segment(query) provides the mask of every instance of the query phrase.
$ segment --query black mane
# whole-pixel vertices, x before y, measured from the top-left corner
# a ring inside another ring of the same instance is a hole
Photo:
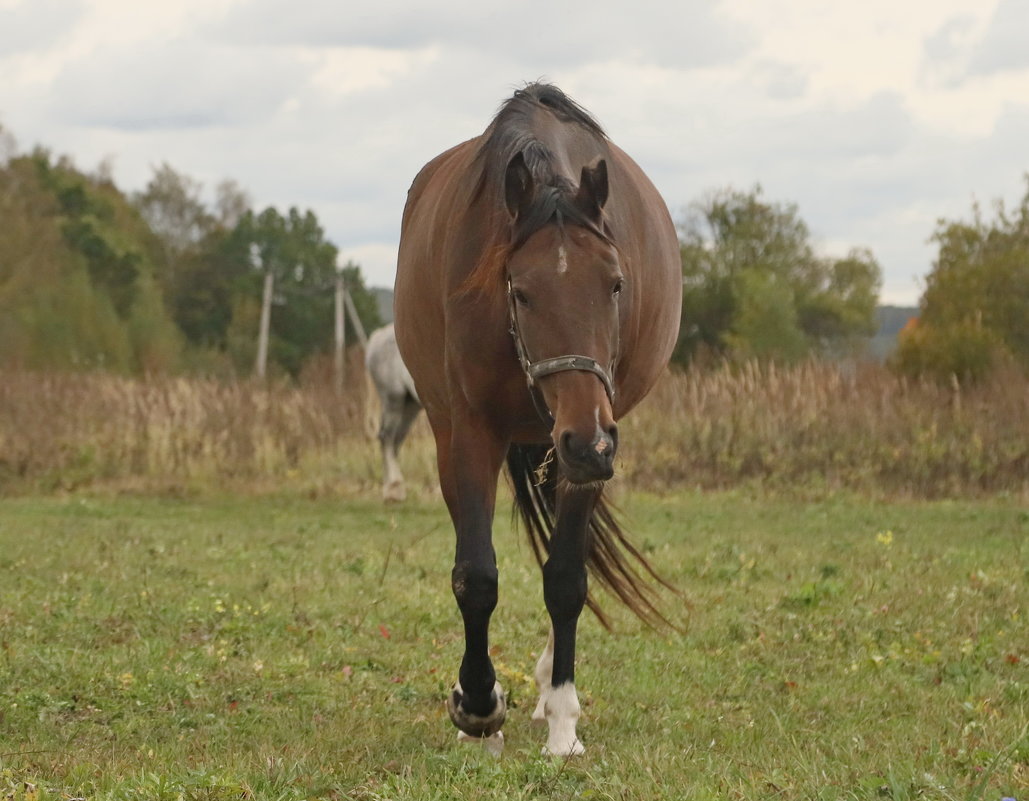
[[[607,137],[599,123],[584,109],[555,86],[543,83],[533,83],[518,91],[501,106],[486,132],[476,156],[480,171],[475,196],[485,192],[491,195],[495,209],[504,209],[505,176],[507,165],[520,153],[537,189],[532,207],[519,219],[512,243],[516,248],[535,232],[556,218],[560,221],[582,225],[607,238],[573,202],[576,187],[568,177],[555,173],[554,155],[533,131],[533,118],[542,106],[563,121],[580,127],[595,137],[600,145],[606,143]]]
[[[578,124],[590,131],[599,138],[606,138],[606,134],[593,116],[554,85],[541,83],[532,83],[514,93],[513,97],[504,103],[494,119],[494,123],[508,115],[525,114],[527,109],[537,104],[546,107],[565,121]]]

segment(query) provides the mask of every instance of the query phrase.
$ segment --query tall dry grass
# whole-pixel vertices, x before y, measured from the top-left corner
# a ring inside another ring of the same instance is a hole
[[[924,497],[1029,491],[1029,379],[1013,371],[971,388],[905,381],[876,366],[851,369],[811,362],[788,369],[750,365],[736,371],[666,375],[646,402],[621,424],[620,485],[638,488],[724,487],[742,482],[807,489],[844,488]],[[358,361],[350,363],[350,387],[339,397],[327,381],[307,381],[302,386],[165,377],[134,379],[102,374],[0,372],[0,489],[8,492],[99,486],[154,488],[299,486],[324,491],[377,492],[379,479],[378,443],[366,431],[366,384]],[[432,438],[422,419],[401,454],[410,488],[429,492],[436,486]]]
[[[930,497],[1010,491],[1021,493],[1029,486],[1029,378],[1015,371],[1000,373],[973,387],[906,380],[875,364],[850,367],[813,362],[786,369],[751,363],[736,371],[667,375],[647,400],[645,410],[625,420],[623,439],[632,444],[626,471],[635,485],[665,488],[687,485],[720,487],[752,479],[784,487],[797,486],[848,488]]]
[[[144,488],[255,484],[267,487],[303,479],[328,488],[366,489],[378,483],[377,445],[367,433],[366,385],[361,362],[352,361],[348,369],[350,384],[341,397],[328,381],[310,380],[301,385],[177,377],[130,378],[100,373],[44,373],[9,371],[0,373],[0,488],[70,489],[85,485],[108,484]]]

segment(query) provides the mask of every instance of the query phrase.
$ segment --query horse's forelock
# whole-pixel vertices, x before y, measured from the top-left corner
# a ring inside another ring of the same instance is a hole
[[[519,90],[503,104],[486,132],[476,155],[479,172],[472,201],[485,201],[489,209],[489,225],[492,230],[492,242],[487,246],[479,263],[461,289],[485,289],[502,285],[504,269],[511,252],[522,246],[536,232],[559,219],[566,223],[580,225],[611,244],[610,236],[575,203],[576,188],[572,180],[555,171],[555,157],[546,144],[538,138],[533,125],[534,115],[542,106],[566,122],[581,127],[600,140],[607,139],[604,131],[592,116],[553,85],[536,83]],[[531,204],[521,212],[512,226],[506,212],[505,183],[507,165],[520,153],[535,187],[535,195]]]
[[[609,244],[614,244],[606,233],[575,201],[574,190],[552,186],[541,188],[528,210],[517,221],[512,239],[512,250],[518,249],[535,233],[550,224],[555,223],[561,226],[571,224],[583,227]]]

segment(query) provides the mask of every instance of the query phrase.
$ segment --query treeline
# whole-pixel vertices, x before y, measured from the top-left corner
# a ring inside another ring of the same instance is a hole
[[[918,319],[901,332],[892,365],[904,374],[933,376],[939,379],[979,379],[1010,364],[1029,371],[1029,175],[1025,175],[1026,191],[1018,205],[1010,211],[1001,200],[994,203],[995,216],[988,221],[977,204],[973,207],[970,221],[939,221],[933,239],[939,251],[927,279]]]
[[[759,186],[748,193],[725,189],[692,206],[679,227],[684,278],[683,323],[675,359],[682,364],[738,362],[794,363],[813,356],[862,356],[876,327],[875,310],[882,272],[868,249],[855,249],[843,258],[827,258],[814,253],[808,230],[795,205],[766,201]],[[901,332],[889,365],[898,374],[911,377],[931,377],[945,382],[978,380],[1002,367],[1029,370],[1029,175],[1026,194],[1013,211],[997,201],[994,219],[987,219],[978,206],[973,207],[971,221],[939,220],[931,238],[939,249],[928,273],[917,316]]]
[[[216,375],[247,375],[253,370],[264,272],[271,271],[276,281],[269,344],[269,370],[296,376],[315,357],[331,349],[333,337],[333,295],[338,253],[312,211],[266,209],[255,212],[246,194],[230,180],[218,185],[211,207],[203,201],[201,185],[163,164],[143,191],[129,195],[118,189],[105,168],[90,174],[77,169],[70,161],[37,148],[32,154],[9,157],[0,170],[0,367],[31,369],[103,369],[125,373],[199,372]],[[348,263],[343,270],[347,288],[366,330],[381,324],[375,299],[366,289],[359,266]]]
[[[255,210],[245,192],[231,180],[218,184],[208,205],[200,184],[164,163],[142,192],[127,194],[117,188],[103,167],[89,174],[39,148],[27,155],[5,154],[0,143],[0,368],[53,369],[103,368],[122,373],[200,373],[212,375],[249,375],[253,369],[265,272],[275,277],[268,366],[274,371],[296,377],[333,346],[333,292],[338,254],[312,211]],[[721,189],[694,203],[679,219],[683,283],[683,318],[674,361],[681,366],[762,363],[796,364],[814,357],[857,360],[870,354],[882,269],[869,249],[856,248],[840,258],[818,254],[796,205],[767,199],[759,186],[747,191]],[[890,365],[900,374],[962,380],[982,377],[999,365],[1029,365],[1029,191],[1013,211],[998,203],[991,221],[975,206],[970,221],[940,220],[932,237],[939,250],[927,276],[918,319],[902,332]],[[356,264],[343,269],[348,290],[366,331],[381,324],[378,307]]]
[[[836,358],[863,355],[876,328],[875,314],[881,282],[881,268],[868,249],[855,249],[840,259],[816,254],[808,227],[800,217],[797,205],[766,201],[759,186],[748,192],[723,189],[692,205],[679,226],[683,272],[683,318],[675,359],[683,364],[729,361],[795,363],[813,356]]]

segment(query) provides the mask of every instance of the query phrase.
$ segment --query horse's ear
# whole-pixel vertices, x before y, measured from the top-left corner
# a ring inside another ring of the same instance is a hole
[[[606,160],[600,159],[595,166],[586,166],[582,168],[576,200],[578,207],[584,211],[590,219],[599,222],[602,209],[607,201],[609,192],[608,175]]]
[[[505,197],[507,209],[512,217],[517,219],[523,211],[531,205],[535,189],[533,180],[522,153],[518,153],[510,161],[507,167],[505,177]]]

